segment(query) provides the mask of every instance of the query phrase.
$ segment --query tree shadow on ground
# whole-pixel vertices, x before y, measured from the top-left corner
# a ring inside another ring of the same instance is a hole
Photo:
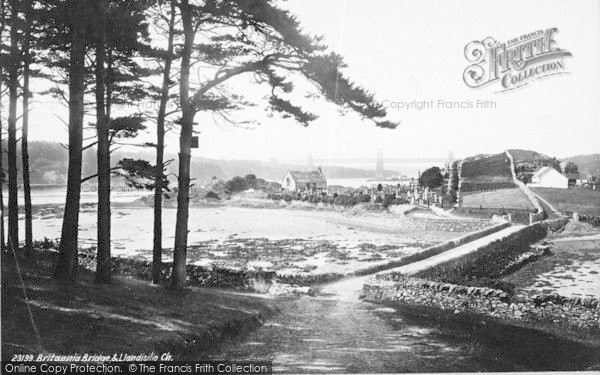
[[[80,353],[85,352],[109,354],[118,353],[153,353],[171,352],[180,358],[196,357],[217,347],[222,341],[249,332],[276,311],[268,300],[224,291],[192,288],[182,291],[173,291],[138,280],[122,278],[115,278],[111,284],[103,285],[94,284],[92,274],[81,270],[78,282],[74,284],[61,283],[51,278],[51,264],[41,257],[35,262],[18,258],[24,286],[20,279],[13,256],[2,255],[2,340],[3,360],[9,359],[15,353]],[[25,292],[29,299],[29,305],[33,318],[32,323],[25,300]]]

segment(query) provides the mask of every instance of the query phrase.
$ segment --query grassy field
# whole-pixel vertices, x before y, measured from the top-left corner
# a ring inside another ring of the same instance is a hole
[[[520,188],[514,188],[512,189],[500,189],[495,191],[471,193],[463,195],[463,207],[474,208],[495,208],[518,209],[535,209]]]
[[[188,288],[181,292],[168,291],[164,286],[153,286],[149,283],[131,279],[117,278],[109,285],[94,285],[92,274],[80,271],[80,281],[73,285],[60,284],[51,277],[50,266],[43,260],[36,263],[19,259],[21,270],[34,319],[40,338],[39,344],[24,302],[23,292],[13,256],[2,255],[2,360],[8,360],[15,353],[114,353],[155,353],[172,352],[176,360],[201,358],[202,354],[217,348],[220,343],[234,338],[255,328],[276,310],[265,299],[249,297],[218,290]]]
[[[532,188],[532,190],[546,200],[558,210],[562,212],[568,211],[581,213],[588,215],[600,215],[600,191],[596,191],[587,189],[575,188],[566,189],[554,188]]]

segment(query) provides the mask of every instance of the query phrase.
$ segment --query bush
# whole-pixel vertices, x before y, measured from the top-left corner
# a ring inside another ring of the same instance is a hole
[[[258,180],[255,174],[249,174],[244,177],[246,184],[246,185],[252,188],[256,188],[257,184],[258,184]]]
[[[291,194],[285,193],[287,194],[283,194],[283,197],[282,197],[284,201],[288,203],[292,202],[293,198]]]
[[[395,196],[392,194],[386,194],[383,200],[383,207],[387,208],[390,204],[396,204],[395,201]]]
[[[282,195],[280,194],[274,193],[270,193],[267,195],[267,199],[271,199],[277,201],[282,199]]]
[[[248,185],[245,178],[244,178],[237,176],[227,181],[226,180],[225,185],[226,189],[230,191],[232,193],[243,191],[248,189]]]
[[[46,237],[44,237],[43,240],[34,240],[32,246],[33,244],[33,248],[40,249],[58,249],[58,243],[53,240]]]
[[[308,202],[313,204],[317,204],[321,202],[326,202],[327,198],[328,197],[322,197],[318,195],[311,195],[308,200]]]
[[[215,199],[220,200],[220,196],[218,194],[211,190],[212,191],[208,191],[205,196],[206,199]]]

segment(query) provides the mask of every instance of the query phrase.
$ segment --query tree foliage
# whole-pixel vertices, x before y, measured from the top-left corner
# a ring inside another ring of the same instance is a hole
[[[124,158],[118,162],[118,166],[120,169],[118,173],[125,178],[129,186],[141,189],[153,190],[156,181],[155,178],[156,171],[155,170],[156,167],[147,161],[139,159]],[[169,190],[168,186],[169,182],[166,175],[163,174],[162,186],[168,192]]]
[[[431,167],[423,172],[419,178],[419,185],[423,187],[436,188],[441,186],[443,181],[443,177],[441,171],[439,167]]]
[[[575,174],[579,173],[578,168],[578,167],[574,162],[570,161],[566,163],[564,169],[564,173],[569,174]]]

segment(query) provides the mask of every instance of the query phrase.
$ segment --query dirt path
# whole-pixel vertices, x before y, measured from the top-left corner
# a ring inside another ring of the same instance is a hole
[[[492,321],[486,322],[470,317],[449,315],[424,308],[403,305],[391,308],[360,301],[362,286],[372,275],[346,279],[323,286],[317,296],[283,300],[280,314],[241,342],[231,343],[221,352],[213,356],[214,359],[243,360],[269,359],[273,361],[274,371],[287,373],[410,372],[510,371],[576,369],[589,369],[597,367],[600,349],[588,348],[533,330],[501,325]],[[514,232],[523,226],[514,226],[451,250],[432,258],[395,269],[407,273],[413,273],[473,251],[490,242]]]
[[[235,361],[252,360],[272,360],[274,373],[360,373],[514,371],[587,369],[598,363],[600,349],[584,347],[537,331],[506,326],[474,317],[453,315],[425,308],[402,306],[392,308],[364,302],[350,301],[352,294],[341,292],[336,295],[279,299],[280,313],[240,341],[230,342],[210,358]],[[346,287],[357,286],[362,278],[354,278],[336,285]]]

